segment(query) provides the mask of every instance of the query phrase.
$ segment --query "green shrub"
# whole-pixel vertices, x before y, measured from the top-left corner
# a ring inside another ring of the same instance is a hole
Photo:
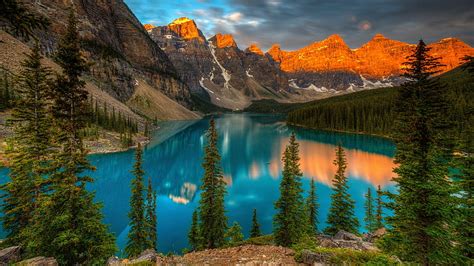
[[[301,254],[303,250],[310,250],[312,251],[318,249],[319,243],[319,242],[316,237],[305,235],[307,236],[303,236],[299,243],[293,245],[292,248],[295,252],[295,258],[298,262],[301,258]]]
[[[329,254],[329,259],[328,263],[336,265],[369,265],[373,266],[378,265],[397,265],[397,262],[389,256],[385,254],[375,251],[360,251],[351,249],[343,248],[327,248],[318,247],[314,248],[300,248],[300,250],[295,250],[295,259],[300,262],[301,258],[301,253],[304,249],[312,251],[316,253],[323,254]]]

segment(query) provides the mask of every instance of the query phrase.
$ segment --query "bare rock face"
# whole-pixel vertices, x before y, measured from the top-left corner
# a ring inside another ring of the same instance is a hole
[[[194,21],[188,18],[184,17],[180,18],[178,18],[168,25],[168,28],[175,33],[180,37],[185,40],[197,39],[197,40],[201,42],[205,42],[206,41],[204,36],[200,30],[197,27]]]
[[[231,34],[223,34],[219,33],[212,37],[211,37],[210,41],[218,48],[235,47],[237,47],[237,45]]]
[[[21,258],[21,254],[22,250],[20,246],[14,246],[10,247],[0,250],[0,265],[9,265],[20,260]]]
[[[52,24],[48,30],[40,34],[41,42],[44,50],[49,54],[54,53],[60,34],[64,32],[67,24],[67,20],[70,8],[74,8],[77,15],[79,32],[83,40],[81,44],[85,51],[84,56],[92,63],[90,74],[96,81],[100,88],[120,100],[125,101],[129,99],[135,90],[135,84],[138,77],[146,79],[155,88],[161,91],[169,97],[187,106],[189,99],[189,91],[185,84],[179,81],[175,68],[166,55],[148,35],[144,27],[122,0],[99,1],[91,0],[73,0],[69,1],[55,0],[43,0],[41,1],[30,1],[29,5],[36,11],[49,18]],[[150,24],[147,29],[151,28]]]
[[[240,109],[245,107],[254,99],[281,97],[280,92],[288,89],[287,77],[271,59],[257,50],[244,52],[239,49],[232,36],[227,34],[218,34],[205,41],[200,38],[186,38],[178,31],[174,30],[171,26],[174,22],[166,26],[156,27],[148,31],[151,37],[168,56],[177,70],[179,76],[189,87],[192,93],[216,105],[232,109]],[[184,23],[195,26],[195,21],[185,21]],[[200,32],[196,27],[195,31]]]
[[[263,52],[257,44],[252,44],[244,51],[248,53],[252,53],[262,56],[265,54]]]
[[[145,31],[146,30],[148,31],[156,27],[155,25],[149,24],[144,24]]]

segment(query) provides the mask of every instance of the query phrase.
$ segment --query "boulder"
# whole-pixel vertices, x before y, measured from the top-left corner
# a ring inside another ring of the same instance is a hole
[[[387,233],[387,229],[383,227],[381,227],[373,232],[365,234],[364,235],[364,241],[373,242],[374,242],[382,237]]]
[[[335,240],[343,240],[358,241],[362,241],[362,238],[351,233],[347,232],[343,230],[340,230],[334,237]]]
[[[11,247],[10,247],[0,250],[0,265],[7,265],[20,260],[21,256],[21,247],[19,246],[13,246]]]
[[[332,239],[328,238],[323,238],[319,240],[319,244],[321,247],[330,248],[336,248],[340,246]]]
[[[26,260],[22,261],[17,264],[19,266],[57,266],[58,264],[56,260],[54,258],[50,257],[36,257]]]
[[[143,251],[137,258],[130,261],[130,264],[133,264],[143,262],[157,262],[157,261],[159,257],[158,253],[155,250],[151,249],[146,249],[148,250]]]
[[[327,253],[318,253],[307,250],[303,250],[301,256],[301,262],[308,265],[320,265],[324,264],[329,261],[331,255]]]
[[[109,258],[106,263],[107,266],[118,266],[122,265],[122,261],[116,256],[113,256]]]

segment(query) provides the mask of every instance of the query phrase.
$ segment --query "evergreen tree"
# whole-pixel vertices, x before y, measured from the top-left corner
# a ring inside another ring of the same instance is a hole
[[[11,80],[11,74],[8,73],[8,70],[2,69],[4,68],[0,68],[0,69],[2,73],[1,77],[0,98],[0,111],[2,111],[9,108],[13,106],[12,101],[13,103],[13,98],[10,80]]]
[[[345,172],[347,165],[344,150],[340,144],[336,147],[336,158],[334,163],[337,167],[337,171],[333,181],[334,191],[331,197],[331,206],[330,208],[327,222],[329,226],[325,229],[325,233],[333,235],[335,234],[340,230],[342,230],[353,233],[357,233],[359,224],[357,219],[354,214],[354,200],[352,200],[348,191],[347,177],[345,176]]]
[[[130,200],[130,209],[129,213],[130,223],[130,230],[128,234],[128,241],[125,250],[129,257],[135,257],[148,248],[148,241],[147,224],[145,215],[144,198],[144,182],[143,177],[145,173],[142,167],[142,155],[143,151],[139,142],[135,154],[135,161],[134,168],[132,172],[135,176],[131,183],[132,194]]]
[[[202,239],[200,233],[200,227],[198,217],[198,212],[196,209],[193,213],[192,218],[192,222],[190,230],[188,234],[188,241],[191,246],[192,250],[196,251],[197,250],[201,249]]]
[[[12,115],[11,122],[13,126],[14,135],[8,142],[13,149],[8,154],[11,163],[9,167],[11,181],[3,186],[4,191],[2,209],[4,216],[2,217],[3,227],[7,234],[6,242],[10,245],[25,245],[25,238],[21,230],[26,230],[30,225],[33,213],[37,206],[39,198],[45,191],[45,181],[43,176],[50,174],[52,170],[50,164],[52,151],[51,128],[51,117],[48,111],[48,98],[51,82],[51,73],[49,69],[41,65],[42,56],[40,54],[38,44],[36,44],[32,51],[22,63],[22,69],[18,78],[16,91],[18,97]]]
[[[448,164],[451,156],[449,135],[450,124],[446,117],[448,106],[445,88],[441,84],[438,79],[432,76],[437,73],[440,65],[437,58],[428,55],[429,49],[421,39],[412,55],[407,58],[405,75],[409,80],[400,89],[396,106],[396,127],[394,137],[397,147],[395,161],[398,165],[394,172],[398,175],[394,180],[398,186],[398,194],[393,195],[394,216],[390,220],[390,231],[389,238],[394,244],[394,251],[403,260],[417,262],[426,265],[433,264],[455,264],[457,258],[453,244],[454,203],[452,183],[449,178]]]
[[[232,226],[227,230],[225,236],[226,234],[227,243],[230,245],[234,245],[244,240],[244,236],[242,232],[242,229],[238,222],[234,222]]]
[[[369,187],[366,194],[365,195],[365,217],[364,219],[365,223],[365,227],[367,231],[368,232],[372,232],[378,228],[376,225],[376,216],[374,212],[373,202],[372,193],[370,187]]]
[[[206,135],[208,140],[207,146],[205,148],[204,163],[203,161],[204,174],[201,187],[202,191],[199,210],[200,212],[200,233],[204,242],[203,244],[204,248],[214,248],[223,246],[225,243],[225,233],[227,226],[227,219],[225,215],[224,202],[224,197],[226,193],[226,186],[223,177],[222,169],[220,165],[221,159],[217,146],[218,137],[214,119],[211,119],[209,128]]]
[[[384,227],[383,218],[383,199],[382,201],[383,192],[381,189],[380,185],[378,185],[377,192],[376,204],[377,204],[376,208],[375,219],[374,230]]]
[[[306,228],[300,226],[307,222],[304,205],[304,200],[302,194],[302,189],[301,178],[302,174],[299,165],[299,145],[296,141],[296,139],[294,132],[290,137],[289,143],[284,152],[282,160],[283,162],[283,176],[280,185],[280,197],[275,204],[275,208],[277,209],[277,213],[274,217],[274,227],[273,232],[275,239],[277,245],[286,246],[290,246],[298,242],[304,233]]]
[[[156,193],[153,189],[151,180],[149,177],[148,182],[147,194],[146,207],[146,213],[147,231],[146,229],[148,236],[148,247],[146,248],[150,248],[154,250],[157,250],[157,227],[156,204]]]
[[[308,196],[306,200],[306,206],[308,221],[309,226],[308,228],[309,232],[308,233],[312,235],[316,234],[318,231],[317,222],[318,224],[318,217],[317,219],[318,212],[318,208],[319,206],[317,202],[316,187],[315,183],[313,179],[311,179],[310,187],[310,191]]]
[[[33,218],[34,223],[28,233],[28,243],[25,248],[30,256],[38,255],[55,257],[59,264],[97,264],[104,263],[106,259],[114,253],[115,249],[114,238],[102,221],[101,205],[94,202],[94,194],[86,191],[86,184],[94,180],[82,173],[86,170],[93,170],[87,159],[80,132],[84,128],[83,118],[87,105],[87,93],[84,88],[84,83],[80,78],[81,74],[87,69],[86,64],[81,55],[79,45],[79,40],[74,13],[71,12],[66,32],[59,42],[55,61],[62,67],[62,73],[57,76],[52,95],[55,120],[58,129],[55,135],[57,143],[61,146],[58,153],[54,158],[54,163],[57,170],[48,180],[51,190],[47,195],[42,197]]]
[[[250,233],[250,237],[253,238],[253,237],[257,237],[261,236],[260,226],[258,222],[257,215],[257,211],[255,208],[253,211],[252,221],[252,225]]]

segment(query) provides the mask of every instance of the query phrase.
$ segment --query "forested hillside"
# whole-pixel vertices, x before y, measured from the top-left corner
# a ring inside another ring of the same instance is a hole
[[[397,93],[398,87],[393,88],[383,88],[353,93],[325,99],[312,102],[299,109],[290,112],[287,119],[289,124],[299,125],[319,129],[336,130],[383,135],[389,135],[393,127],[395,116],[393,112]],[[472,119],[471,111],[474,105],[474,81],[468,72],[460,67],[440,76],[441,81],[444,84],[450,98],[451,108],[448,116],[455,122],[457,132],[461,132]]]

